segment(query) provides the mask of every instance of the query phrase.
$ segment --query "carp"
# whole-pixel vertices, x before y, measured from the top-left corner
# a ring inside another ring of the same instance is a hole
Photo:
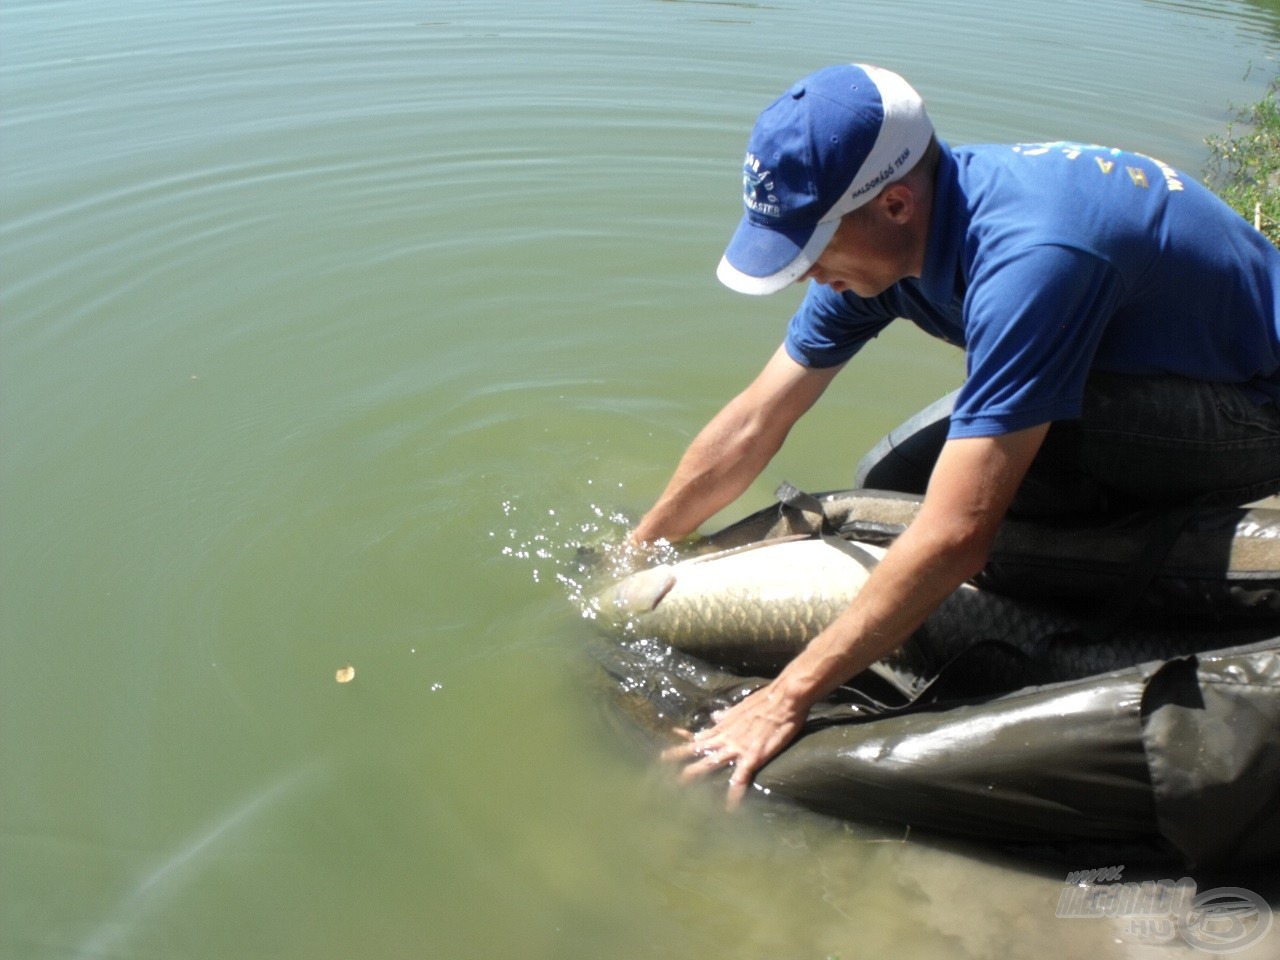
[[[632,636],[658,640],[699,659],[732,669],[767,674],[776,672],[852,602],[887,549],[883,546],[835,537],[798,535],[763,541],[642,570],[608,587],[597,597],[600,620]],[[987,666],[973,671],[1002,677],[999,687],[1076,678],[1130,664],[1248,642],[1274,635],[1276,624],[1263,622],[1226,630],[1220,625],[1187,624],[1179,627],[1119,624],[1097,636],[1098,605],[1051,602],[1009,596],[966,583],[952,593],[890,661],[905,688],[917,688],[963,654],[973,666],[999,660],[998,672]]]

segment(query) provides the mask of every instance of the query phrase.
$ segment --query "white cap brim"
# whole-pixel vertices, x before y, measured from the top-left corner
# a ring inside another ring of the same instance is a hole
[[[716,272],[717,277],[725,286],[739,293],[760,296],[776,293],[803,277],[811,268],[829,244],[839,225],[838,218],[817,225],[805,245],[788,265],[776,273],[763,277],[752,276],[739,270],[730,263],[727,255],[722,257]],[[770,239],[778,236],[777,232],[749,225],[763,235],[762,239]]]

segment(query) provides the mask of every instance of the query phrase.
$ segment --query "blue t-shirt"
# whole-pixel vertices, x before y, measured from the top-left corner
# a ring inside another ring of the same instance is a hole
[[[877,297],[863,298],[813,283],[789,327],[785,346],[792,358],[808,367],[842,364],[897,316],[907,318],[929,333],[966,349],[967,375],[952,416],[949,437],[997,436],[1052,420],[1079,418],[1085,381],[1091,369],[1133,374],[1175,374],[1202,380],[1242,384],[1262,402],[1280,402],[1280,252],[1205,187],[1151,157],[1097,146],[1056,143],[942,148],[922,277],[904,279]]]

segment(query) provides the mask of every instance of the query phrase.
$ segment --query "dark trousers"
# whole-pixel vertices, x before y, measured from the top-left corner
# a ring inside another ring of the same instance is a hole
[[[1232,506],[1280,492],[1280,406],[1260,402],[1236,385],[1211,383],[1172,376],[1136,376],[1094,372],[1087,382],[1081,420],[1054,421],[1009,511],[1021,517],[1102,518],[1139,510],[1159,509],[1183,505]],[[859,464],[854,484],[868,488],[923,493],[946,436],[955,393],[932,404],[884,438]]]

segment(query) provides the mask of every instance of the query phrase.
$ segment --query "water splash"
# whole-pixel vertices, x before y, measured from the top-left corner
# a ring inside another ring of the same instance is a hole
[[[671,741],[671,728],[687,715],[685,690],[681,684],[665,682],[680,658],[669,644],[637,634],[634,621],[617,622],[615,612],[603,609],[602,597],[607,587],[636,572],[678,559],[678,548],[664,539],[641,547],[631,544],[627,537],[635,522],[624,511],[606,508],[592,502],[570,509],[527,507],[512,499],[500,503],[506,529],[488,534],[502,543],[501,555],[526,564],[535,583],[555,583],[583,619],[609,623],[589,647],[603,680],[607,702],[612,705],[615,719],[627,719],[626,727],[644,732],[652,744]]]
[[[549,507],[526,508],[515,499],[501,501],[500,508],[507,525],[504,530],[490,530],[489,537],[503,543],[501,555],[527,564],[533,581],[539,584],[547,582],[559,585],[570,603],[587,619],[596,619],[600,612],[598,594],[603,587],[642,569],[672,561],[677,555],[676,547],[664,540],[642,546],[632,544],[626,539],[635,521],[623,511],[591,503],[567,509]]]

